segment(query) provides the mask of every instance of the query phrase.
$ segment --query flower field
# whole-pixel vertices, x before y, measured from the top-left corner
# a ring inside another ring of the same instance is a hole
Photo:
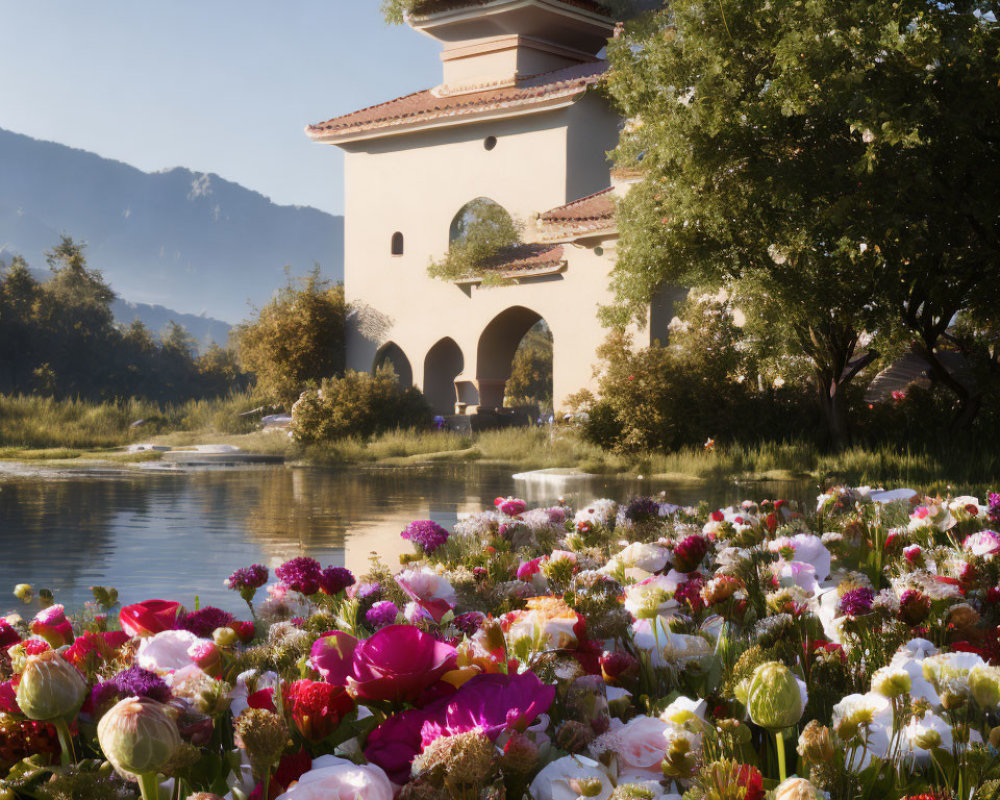
[[[463,518],[450,533],[427,519],[412,522],[401,534],[414,550],[395,571],[375,560],[366,576],[299,557],[274,568],[250,564],[225,580],[247,605],[241,619],[213,606],[191,609],[159,598],[120,607],[115,589],[93,586],[94,602],[70,616],[47,591],[20,584],[13,592],[23,607],[0,621],[0,799],[354,800],[521,799],[799,800],[865,798],[1000,798],[1000,497],[922,497],[913,491],[839,487],[805,509],[777,499],[722,509],[677,507],[655,497],[622,504],[600,499],[582,508],[530,508],[517,498],[498,498],[494,509]]]

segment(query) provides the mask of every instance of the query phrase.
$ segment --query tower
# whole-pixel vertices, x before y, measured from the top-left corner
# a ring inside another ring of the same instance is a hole
[[[345,290],[355,310],[348,338],[347,366],[366,371],[389,359],[403,381],[421,387],[439,413],[495,409],[503,405],[504,388],[518,342],[539,319],[545,319],[553,335],[553,390],[557,409],[568,395],[592,384],[595,350],[606,335],[597,318],[598,307],[611,301],[607,286],[617,240],[608,153],[617,143],[619,119],[595,90],[607,66],[599,56],[615,24],[597,3],[586,0],[428,0],[408,22],[413,29],[440,42],[443,71],[440,85],[307,127],[313,141],[338,145],[345,153]],[[491,267],[512,280],[508,286],[485,288],[476,280],[450,282],[429,278],[426,266],[446,253],[456,222],[469,202],[487,198],[527,224],[527,243]]]

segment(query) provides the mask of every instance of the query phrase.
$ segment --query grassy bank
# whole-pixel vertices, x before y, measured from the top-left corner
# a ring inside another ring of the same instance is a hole
[[[393,431],[369,440],[349,439],[303,450],[282,434],[255,431],[256,420],[239,415],[261,404],[253,395],[243,394],[212,401],[196,401],[165,407],[133,400],[116,403],[92,403],[32,397],[0,397],[0,459],[57,460],[86,457],[128,462],[149,459],[149,454],[122,454],[120,448],[133,442],[148,441],[175,446],[228,443],[249,451],[284,455],[290,459],[325,465],[356,464],[406,466],[438,461],[472,461],[502,463],[523,470],[556,467],[574,467],[587,472],[641,474],[653,478],[695,480],[771,480],[809,478],[831,481],[944,488],[948,486],[987,487],[1000,485],[1000,454],[973,451],[957,446],[944,450],[902,449],[893,446],[857,447],[836,453],[826,453],[810,442],[766,442],[755,445],[733,445],[708,452],[696,447],[673,452],[632,455],[610,453],[584,440],[569,428],[510,429],[470,434],[429,431]]]

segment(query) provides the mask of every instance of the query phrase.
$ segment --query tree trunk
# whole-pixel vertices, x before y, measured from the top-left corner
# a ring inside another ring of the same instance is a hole
[[[819,386],[819,402],[827,444],[838,450],[842,449],[850,443],[850,430],[848,420],[848,410],[845,390],[847,384],[838,382],[827,375],[817,375]]]
[[[972,424],[982,404],[982,398],[981,393],[967,386],[958,380],[944,365],[932,348],[923,343],[918,342],[913,344],[913,349],[923,360],[928,366],[931,379],[945,386],[955,395],[958,405],[950,426],[953,431],[967,430]]]

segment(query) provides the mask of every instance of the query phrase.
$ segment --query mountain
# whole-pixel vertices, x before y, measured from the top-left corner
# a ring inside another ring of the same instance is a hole
[[[153,174],[88,152],[0,129],[0,254],[21,253],[33,269],[45,269],[44,251],[56,244],[63,233],[87,244],[88,263],[102,272],[117,294],[131,302],[166,307],[197,316],[204,314],[234,323],[247,317],[253,305],[262,306],[286,280],[285,265],[300,276],[319,264],[325,277],[338,282],[343,276],[343,219],[309,207],[276,205],[263,195],[209,173],[196,173],[181,167]]]
[[[180,313],[162,306],[136,303],[116,298],[111,307],[116,322],[126,326],[137,319],[144,323],[154,334],[161,335],[171,321],[184,327],[198,342],[199,349],[202,353],[213,343],[223,346],[227,344],[231,326],[223,321],[207,316]]]

